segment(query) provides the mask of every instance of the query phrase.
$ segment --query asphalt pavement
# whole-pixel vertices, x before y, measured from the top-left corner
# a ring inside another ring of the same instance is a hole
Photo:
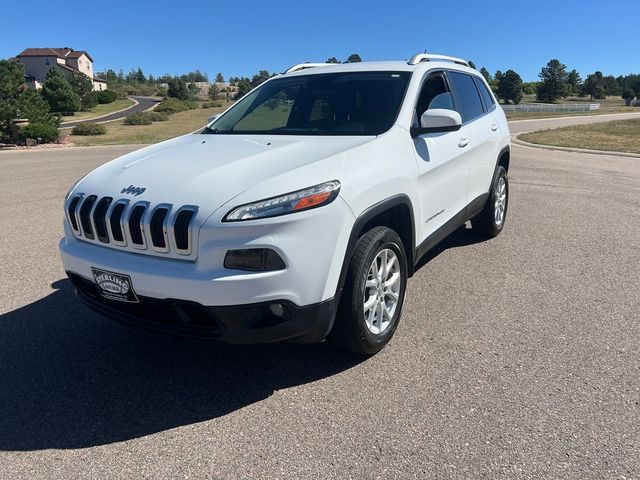
[[[510,203],[505,231],[496,239],[482,242],[467,229],[460,229],[426,258],[410,283],[403,317],[394,339],[382,352],[368,360],[332,350],[327,345],[228,347],[197,343],[130,330],[96,315],[77,302],[58,258],[57,243],[62,234],[62,198],[73,181],[102,163],[138,147],[82,147],[30,152],[0,152],[0,479],[139,478],[421,478],[631,479],[640,477],[640,227],[640,163],[638,159],[543,150],[514,145],[510,171]]]
[[[105,123],[121,119],[131,114],[144,111],[149,109],[161,101],[155,98],[136,96],[127,97],[133,99],[138,102],[125,110],[102,116],[98,118],[91,118],[82,120],[65,122],[61,124],[61,128],[70,128],[82,123],[86,123],[90,122],[95,123]]]

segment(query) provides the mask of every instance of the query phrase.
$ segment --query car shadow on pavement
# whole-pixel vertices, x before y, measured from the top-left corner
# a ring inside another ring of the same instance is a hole
[[[487,240],[473,231],[471,227],[465,224],[461,226],[453,232],[446,238],[420,258],[415,267],[416,272],[432,260],[445,251],[450,249],[472,245],[485,242]]]
[[[75,297],[70,281],[63,279],[52,284],[55,292],[38,301],[0,316],[0,451],[84,448],[132,439],[180,426],[219,417],[268,397],[276,390],[312,382],[344,371],[362,362],[365,358],[334,350],[324,344],[310,345],[273,345],[232,347],[148,333],[127,328],[99,316],[80,304]]]

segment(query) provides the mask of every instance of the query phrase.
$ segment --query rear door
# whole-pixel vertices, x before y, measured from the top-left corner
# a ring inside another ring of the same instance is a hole
[[[462,117],[463,125],[459,132],[458,147],[464,151],[464,155],[468,160],[469,170],[466,197],[466,203],[470,204],[475,200],[480,200],[488,191],[497,157],[495,151],[495,141],[499,136],[493,129],[495,123],[491,114],[486,109],[473,76],[465,73],[454,71],[448,71],[448,76],[456,101],[456,106]]]
[[[496,115],[498,106],[486,83],[480,77],[473,77],[482,100],[488,120],[484,123],[489,147],[486,157],[478,159],[471,164],[469,180],[469,195],[471,199],[488,192],[502,143],[502,132],[500,128],[500,123]]]

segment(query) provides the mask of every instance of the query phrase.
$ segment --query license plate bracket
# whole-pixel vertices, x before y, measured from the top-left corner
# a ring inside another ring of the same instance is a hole
[[[139,300],[133,288],[131,277],[129,275],[113,272],[92,267],[92,271],[95,283],[102,297],[112,300],[131,303],[139,303]]]

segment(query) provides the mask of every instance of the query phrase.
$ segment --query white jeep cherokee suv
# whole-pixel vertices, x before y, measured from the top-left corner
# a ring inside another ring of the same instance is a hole
[[[101,166],[74,185],[65,198],[65,237],[59,242],[63,264],[81,299],[95,310],[117,320],[155,330],[234,343],[289,341],[317,342],[327,338],[352,351],[373,355],[391,339],[400,319],[407,281],[422,255],[469,219],[478,234],[492,238],[502,231],[507,210],[510,137],[506,118],[482,76],[461,59],[420,53],[407,62],[372,62],[335,65],[301,64],[261,84],[200,131],[141,149]]]

